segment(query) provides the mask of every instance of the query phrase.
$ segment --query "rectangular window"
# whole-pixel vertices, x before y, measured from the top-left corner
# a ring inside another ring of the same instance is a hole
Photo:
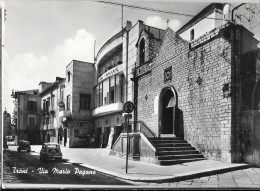
[[[103,105],[107,105],[109,102],[109,79],[107,79],[103,81]]]
[[[47,98],[46,105],[46,111],[49,111],[50,102],[50,98]]]
[[[113,76],[110,78],[109,89],[109,103],[115,103],[115,76]]]
[[[49,122],[49,115],[46,115],[46,123],[48,126]]]
[[[28,117],[28,124],[29,128],[34,128],[36,124],[36,118],[34,117]]]
[[[54,106],[55,104],[54,105],[55,95],[52,95],[51,98],[51,105]]]
[[[102,106],[103,104],[103,83],[102,81],[99,85],[99,106]]]
[[[80,109],[83,109],[90,110],[90,97],[92,97],[88,94],[80,94]]]
[[[95,108],[99,106],[99,87],[98,84],[95,88]]]
[[[64,88],[65,88],[63,84],[61,87],[60,85],[60,100],[63,101],[64,101]]]
[[[67,111],[70,111],[70,108],[71,98],[69,94],[67,97]]]
[[[37,102],[35,101],[28,101],[27,103],[27,107],[28,111],[37,111]]]

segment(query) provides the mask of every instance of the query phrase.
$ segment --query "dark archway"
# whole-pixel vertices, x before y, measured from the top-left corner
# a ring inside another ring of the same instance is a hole
[[[167,91],[166,89],[164,96],[163,95],[162,106],[162,134],[173,134],[174,132],[174,125],[175,117],[174,113],[175,109],[174,97],[173,93],[169,88]]]
[[[171,134],[177,136],[176,133],[176,117],[177,99],[177,95],[175,90],[172,86],[168,86],[168,87],[163,88],[160,94],[159,101],[159,134]]]

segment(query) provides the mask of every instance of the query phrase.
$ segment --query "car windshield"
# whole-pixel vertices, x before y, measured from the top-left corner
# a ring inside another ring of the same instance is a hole
[[[47,148],[50,148],[59,149],[59,145],[54,145],[50,144],[45,146],[47,146]]]
[[[20,144],[30,144],[30,142],[28,141],[20,141]]]

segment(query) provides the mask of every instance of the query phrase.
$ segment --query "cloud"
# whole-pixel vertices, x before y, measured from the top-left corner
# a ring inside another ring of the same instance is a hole
[[[23,91],[21,90],[37,89],[38,85],[41,81],[54,82],[56,76],[65,77],[65,68],[73,59],[82,61],[93,62],[93,55],[94,43],[95,37],[84,29],[78,30],[73,38],[66,39],[62,44],[58,45],[52,49],[50,54],[38,56],[32,52],[28,52],[11,56],[4,50],[3,52],[4,64],[3,88],[4,92],[3,101],[3,107],[6,107],[8,112],[12,113],[14,105],[12,100],[10,96],[13,89]]]
[[[169,26],[172,30],[177,31],[179,28],[180,30],[180,28],[182,25],[182,23],[178,20],[173,19],[169,21]]]
[[[150,16],[146,18],[145,23],[146,24],[150,26],[151,26],[165,30],[167,26],[167,22],[166,21],[168,20],[163,20],[161,17],[157,16]],[[169,27],[175,31],[177,31],[182,25],[182,23],[178,20],[174,19],[170,19],[169,22]]]

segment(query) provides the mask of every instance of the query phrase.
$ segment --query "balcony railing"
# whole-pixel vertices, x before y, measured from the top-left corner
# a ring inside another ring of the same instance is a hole
[[[127,123],[125,122],[121,125],[123,125],[123,131],[121,132],[126,133],[127,133],[127,129],[128,129],[128,133],[140,133],[144,134],[147,138],[153,138],[157,137],[153,131],[142,121],[130,121],[129,124],[129,128],[127,128]],[[137,125],[134,125],[135,124]],[[135,127],[137,128],[134,128]]]

